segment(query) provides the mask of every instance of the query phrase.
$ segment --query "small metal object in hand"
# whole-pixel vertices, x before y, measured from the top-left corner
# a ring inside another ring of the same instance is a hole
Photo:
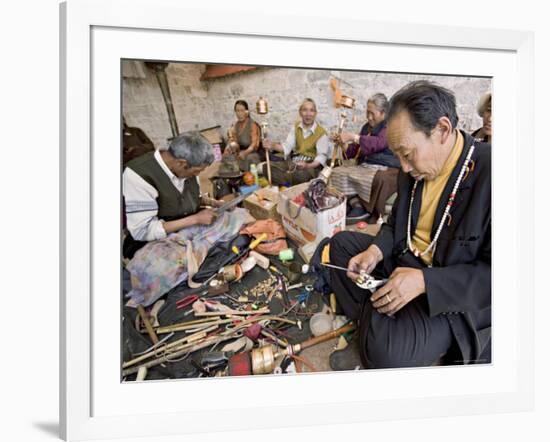
[[[378,280],[369,274],[362,271],[359,275],[355,282],[357,286],[361,288],[366,289],[373,291],[380,286],[384,285],[387,281],[387,279],[382,279]]]
[[[363,289],[367,289],[372,291],[386,283],[389,279],[377,279],[363,270],[358,273],[352,270],[346,268],[325,263],[321,263],[323,266],[335,269],[358,274],[359,276],[355,281],[357,286]]]

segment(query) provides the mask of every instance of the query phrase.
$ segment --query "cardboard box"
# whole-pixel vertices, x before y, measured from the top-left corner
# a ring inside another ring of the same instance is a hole
[[[218,125],[216,126],[200,130],[199,133],[211,144],[219,144],[223,143],[223,139],[221,131],[221,126]]]
[[[346,200],[344,195],[334,189],[330,189],[333,194],[338,195],[342,197],[342,202],[336,206],[318,213],[314,213],[305,207],[301,207],[291,200],[308,188],[309,183],[303,183],[281,192],[279,202],[277,209],[282,218],[282,223],[287,235],[301,246],[303,246],[307,243],[312,243],[316,244],[326,237],[331,237],[336,233],[345,229],[346,213]]]
[[[261,189],[244,200],[244,207],[249,210],[251,215],[258,220],[263,219],[273,219],[276,221],[281,222],[281,217],[277,211],[277,207],[279,200],[279,194],[275,192],[271,192],[265,189]]]

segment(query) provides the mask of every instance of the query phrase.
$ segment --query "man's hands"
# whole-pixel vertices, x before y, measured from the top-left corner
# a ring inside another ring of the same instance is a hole
[[[346,143],[352,142],[356,142],[357,135],[353,133],[349,132],[342,132],[339,137],[341,142],[345,144]]]
[[[380,313],[392,316],[412,300],[426,291],[425,283],[423,273],[420,269],[405,267],[398,267],[391,274],[386,284],[373,293],[370,299],[374,308]],[[383,258],[381,251],[377,246],[371,245],[367,250],[351,258],[348,264],[348,269],[347,276],[354,281],[358,278],[361,271],[371,274],[376,266]]]
[[[301,161],[297,161],[296,163],[295,161],[296,168],[300,170],[303,170],[311,168],[313,163],[310,163]]]
[[[375,292],[370,299],[374,308],[380,313],[392,316],[412,300],[426,291],[423,273],[420,269],[404,267],[398,267],[392,273],[387,283]]]
[[[210,209],[204,209],[194,214],[196,215],[193,215],[195,223],[200,224],[209,225],[213,223],[217,217],[217,214],[214,210]]]
[[[383,259],[382,253],[378,247],[374,245],[372,245],[367,248],[367,250],[351,258],[348,264],[348,269],[347,276],[354,281],[359,277],[359,273],[362,271],[367,273],[371,273],[379,262]]]
[[[278,142],[276,142],[266,138],[262,142],[262,146],[268,151],[273,151],[280,152],[284,153],[284,148],[282,144]]]

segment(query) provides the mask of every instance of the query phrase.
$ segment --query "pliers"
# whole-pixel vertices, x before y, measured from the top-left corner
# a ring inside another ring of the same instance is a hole
[[[195,294],[191,294],[191,295],[186,296],[176,302],[176,309],[179,310],[184,308],[192,304],[199,299],[199,296]]]
[[[371,275],[367,273],[362,271],[359,276],[355,281],[356,285],[363,289],[367,289],[373,292],[379,287],[387,283],[388,279],[377,279]]]

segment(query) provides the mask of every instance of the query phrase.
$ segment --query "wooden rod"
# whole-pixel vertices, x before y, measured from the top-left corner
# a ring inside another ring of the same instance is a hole
[[[144,309],[142,305],[138,305],[137,308],[138,314],[140,315],[149,336],[154,344],[158,344],[159,340],[150,322],[147,314]]]

